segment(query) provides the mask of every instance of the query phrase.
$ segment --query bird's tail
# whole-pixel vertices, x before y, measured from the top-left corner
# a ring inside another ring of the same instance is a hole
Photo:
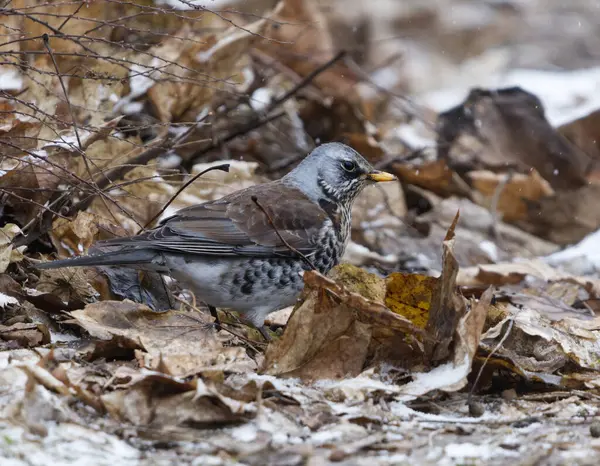
[[[119,250],[108,252],[99,252],[93,253],[87,256],[76,257],[62,260],[58,260],[42,263],[35,265],[39,269],[52,269],[66,267],[97,266],[112,266],[116,265],[133,267],[138,266],[150,266],[145,268],[159,268],[162,264],[162,256],[159,252],[149,249],[132,249],[128,251]]]

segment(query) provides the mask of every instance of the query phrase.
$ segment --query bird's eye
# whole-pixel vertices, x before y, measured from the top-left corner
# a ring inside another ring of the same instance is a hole
[[[356,164],[352,161],[346,160],[342,162],[342,167],[345,171],[352,172],[356,170]]]

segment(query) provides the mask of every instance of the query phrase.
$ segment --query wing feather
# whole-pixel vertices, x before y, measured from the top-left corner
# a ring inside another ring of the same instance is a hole
[[[108,240],[102,243],[110,246],[139,247],[196,255],[251,256],[267,257],[292,255],[288,248],[280,239],[265,214],[252,199],[253,195],[269,215],[279,233],[288,244],[306,254],[312,254],[315,245],[313,240],[327,219],[327,214],[300,191],[276,181],[271,183],[256,186],[237,192],[218,200],[182,209],[174,215],[164,220],[158,227],[143,234],[129,238]]]

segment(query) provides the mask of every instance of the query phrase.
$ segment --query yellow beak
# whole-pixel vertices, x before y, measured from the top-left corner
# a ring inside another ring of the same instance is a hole
[[[397,177],[389,173],[375,170],[371,172],[366,175],[368,179],[369,179],[376,182],[381,182],[392,181],[397,180]]]

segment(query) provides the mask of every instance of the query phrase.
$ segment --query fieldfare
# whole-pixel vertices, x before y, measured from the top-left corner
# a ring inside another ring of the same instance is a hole
[[[294,304],[303,287],[302,272],[313,266],[324,275],[340,261],[350,236],[352,204],[359,193],[370,183],[395,180],[394,175],[376,170],[356,151],[342,143],[329,143],[317,147],[294,169],[281,179],[238,191],[217,200],[185,208],[165,219],[155,228],[138,235],[98,242],[89,255],[39,264],[40,269],[79,266],[123,266],[169,274],[208,305],[215,316],[215,307],[228,308],[239,311],[243,318],[264,332],[264,320],[269,313]]]

